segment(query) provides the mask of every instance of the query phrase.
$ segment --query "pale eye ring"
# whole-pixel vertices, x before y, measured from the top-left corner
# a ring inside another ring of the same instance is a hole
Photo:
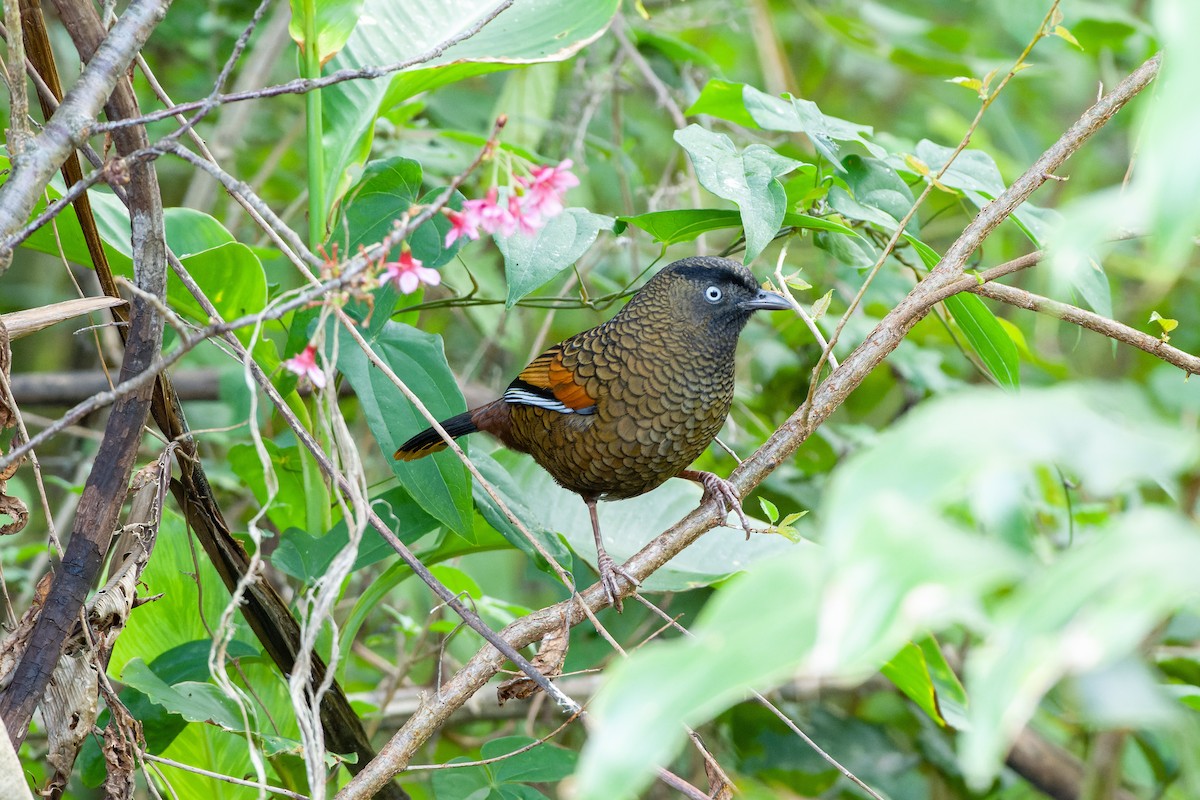
[[[720,288],[714,285],[707,287],[704,294],[706,300],[711,303],[717,303],[721,301],[723,294]]]

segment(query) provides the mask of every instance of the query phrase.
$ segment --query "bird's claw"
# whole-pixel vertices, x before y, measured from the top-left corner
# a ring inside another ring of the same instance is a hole
[[[635,588],[640,587],[640,582],[621,566],[617,564],[606,552],[600,552],[598,556],[597,567],[599,572],[601,584],[609,604],[616,608],[619,613],[623,611],[621,597],[622,589],[618,581],[618,576],[625,579]]]
[[[749,541],[753,529],[742,507],[741,501],[733,485],[728,481],[713,473],[703,472],[700,479],[705,493],[705,499],[711,498],[716,500],[722,511],[726,515],[731,511],[736,513]]]

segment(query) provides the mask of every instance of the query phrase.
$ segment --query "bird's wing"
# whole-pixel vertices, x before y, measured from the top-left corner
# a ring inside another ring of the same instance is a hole
[[[546,351],[529,364],[510,385],[502,397],[509,403],[535,406],[566,414],[593,414],[596,410],[596,400],[577,382],[571,370],[563,364],[563,346],[559,344]]]

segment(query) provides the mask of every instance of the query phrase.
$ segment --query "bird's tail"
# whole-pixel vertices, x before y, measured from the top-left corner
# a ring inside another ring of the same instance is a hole
[[[402,461],[411,461],[444,449],[447,445],[439,433],[432,428],[428,428],[408,440],[395,451],[393,458]],[[480,430],[472,418],[473,411],[468,411],[440,422],[441,425],[453,439]]]

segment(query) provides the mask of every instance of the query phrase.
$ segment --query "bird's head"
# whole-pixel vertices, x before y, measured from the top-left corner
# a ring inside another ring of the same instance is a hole
[[[714,335],[738,335],[755,310],[780,310],[790,308],[788,301],[780,295],[760,288],[752,273],[744,266],[733,260],[714,257],[692,257],[673,262],[658,273],[638,292],[630,306],[649,303],[669,310],[669,316],[679,324],[694,326]]]

